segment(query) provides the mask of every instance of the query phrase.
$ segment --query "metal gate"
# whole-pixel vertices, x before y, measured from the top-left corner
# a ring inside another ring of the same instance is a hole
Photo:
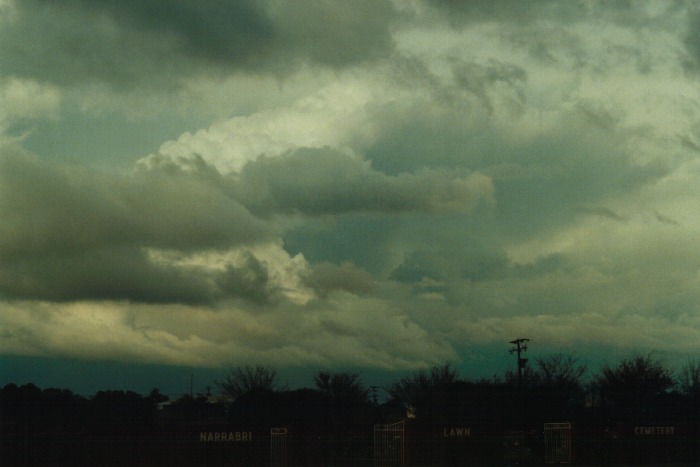
[[[374,425],[374,467],[404,467],[404,420],[398,423],[383,425]]]
[[[572,450],[571,447],[571,423],[544,423],[545,463],[570,463]]]
[[[271,450],[270,454],[271,464],[270,462],[271,467],[287,467],[287,442],[288,432],[287,428],[283,427],[281,428],[271,428]]]

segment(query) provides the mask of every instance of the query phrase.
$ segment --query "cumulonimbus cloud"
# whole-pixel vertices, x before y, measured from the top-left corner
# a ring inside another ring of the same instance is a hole
[[[217,1],[4,1],[0,23],[0,72],[8,76],[2,89],[25,92],[13,103],[12,119],[52,112],[61,118],[59,98],[83,102],[85,89],[136,89],[134,96],[157,94],[166,103],[158,115],[167,120],[182,96],[151,90],[185,83],[209,101],[259,88],[253,76],[279,83],[279,93],[262,97],[252,92],[222,104],[221,121],[201,131],[202,121],[188,120],[189,132],[142,160],[132,172],[110,172],[46,162],[21,154],[5,154],[0,161],[0,292],[4,308],[0,349],[8,352],[114,358],[198,365],[256,361],[276,364],[351,365],[406,369],[463,356],[470,364],[507,349],[507,341],[524,332],[538,347],[588,344],[607,349],[638,344],[691,352],[698,333],[698,237],[697,76],[687,72],[699,55],[694,31],[697,15],[686,3],[518,2],[432,0],[327,2]]]
[[[327,148],[303,148],[286,155],[272,158],[260,158],[245,165],[239,177],[240,197],[252,212],[290,214],[299,213],[313,216],[360,212],[394,213],[409,212],[464,211],[471,209],[481,200],[492,199],[493,189],[490,178],[480,173],[470,173],[460,176],[445,170],[424,170],[417,173],[407,173],[389,176],[372,169],[370,162]]]

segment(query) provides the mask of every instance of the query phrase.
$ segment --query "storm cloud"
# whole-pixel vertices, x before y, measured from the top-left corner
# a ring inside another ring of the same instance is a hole
[[[152,87],[179,85],[183,78],[208,73],[223,74],[231,72],[270,72],[281,76],[308,62],[334,68],[341,68],[388,54],[392,48],[388,25],[393,10],[389,1],[358,1],[348,5],[343,3],[306,1],[292,2],[207,0],[198,2],[150,0],[146,1],[74,0],[59,3],[43,0],[10,1],[3,6],[3,26],[0,31],[0,61],[4,74],[28,77],[67,86],[77,83],[102,82],[119,89],[150,83]]]
[[[213,367],[250,363],[405,371],[451,360],[467,373],[492,375],[508,361],[508,341],[528,336],[537,352],[578,350],[585,358],[655,350],[677,357],[693,356],[700,331],[699,180],[700,115],[697,26],[700,12],[687,2],[462,2],[446,0],[242,2],[237,1],[0,1],[0,325],[0,349],[8,355],[51,355]]]
[[[0,212],[4,221],[0,230],[0,255],[2,259],[0,291],[9,297],[42,298],[59,300],[103,298],[156,301],[197,301],[207,299],[212,293],[206,277],[193,279],[191,274],[165,268],[148,260],[148,249],[173,250],[188,252],[251,245],[275,238],[275,229],[257,219],[215,184],[208,184],[181,173],[138,170],[132,173],[114,174],[80,167],[51,164],[18,151],[6,150],[0,159]]]
[[[246,205],[254,212],[278,212],[287,214],[298,213],[314,216],[318,215],[357,212],[397,213],[401,212],[467,210],[474,207],[480,199],[489,199],[493,190],[490,177],[477,173],[460,176],[452,172],[436,170],[424,170],[415,174],[406,173],[395,176],[388,176],[372,169],[371,163],[336,151],[325,149],[300,149],[291,154],[273,158],[261,158],[246,165],[239,176],[243,186],[239,188]]]

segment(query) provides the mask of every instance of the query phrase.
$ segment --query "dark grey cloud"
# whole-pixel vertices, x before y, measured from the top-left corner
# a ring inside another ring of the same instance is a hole
[[[488,90],[498,84],[502,84],[515,91],[515,97],[519,102],[524,103],[525,98],[524,93],[520,88],[527,80],[527,73],[523,68],[508,63],[504,63],[493,60],[486,64],[480,64],[459,60],[453,60],[453,70],[454,78],[459,88],[464,92],[470,93],[478,98],[489,112],[493,112],[493,107],[490,101]]]
[[[425,4],[432,6],[445,12],[453,26],[462,26],[476,22],[489,21],[496,21],[519,24],[535,22],[542,19],[556,19],[558,23],[564,25],[603,15],[607,21],[625,25],[638,25],[647,24],[655,19],[653,14],[646,7],[644,2],[628,1],[602,2],[563,2],[555,0],[536,0],[530,1],[508,0],[491,1],[487,0],[424,0]],[[677,2],[665,2],[669,8],[683,7],[683,1]]]
[[[93,300],[126,300],[134,302],[165,303],[211,303],[219,293],[208,281],[209,277],[199,271],[176,269],[151,263],[144,252],[137,248],[115,248],[103,247],[82,252],[58,253],[11,258],[4,261],[0,270],[0,295],[6,298],[35,299],[54,301]]]
[[[276,38],[275,26],[263,8],[264,3],[251,0],[228,1],[224,0],[207,0],[195,2],[177,0],[173,1],[105,0],[92,1],[78,0],[70,0],[62,5],[71,3],[80,9],[90,8],[96,13],[109,15],[119,25],[145,32],[151,31],[156,34],[174,38],[183,54],[203,58],[207,60],[231,62],[244,66],[264,54]],[[52,2],[43,0],[44,4]]]
[[[687,68],[696,72],[700,70],[700,10],[696,10],[694,13],[688,16],[688,26],[687,28],[688,32],[684,42],[689,59],[686,63]]]
[[[252,212],[260,213],[303,214],[314,216],[359,212],[394,213],[419,211],[426,212],[464,210],[471,208],[479,201],[491,197],[491,179],[480,174],[462,170],[461,174],[444,170],[427,170],[390,176],[373,169],[370,162],[330,149],[305,148],[277,158],[262,157],[246,165],[240,174],[239,197]]]
[[[588,10],[581,2],[559,2],[555,0],[539,0],[526,2],[515,0],[502,0],[498,1],[480,0],[424,0],[426,4],[445,11],[449,16],[452,25],[461,25],[473,22],[489,20],[510,21],[517,21],[521,22],[536,19],[546,13],[555,15],[561,19],[568,19],[572,20]]]
[[[269,289],[269,274],[265,265],[249,252],[245,257],[244,265],[240,267],[227,266],[224,272],[217,275],[216,284],[223,296],[244,298],[256,303],[267,303],[272,297],[273,291]]]
[[[0,228],[0,255],[6,257],[16,254],[29,254],[40,255],[50,251],[78,250],[106,245],[112,246],[129,245],[167,249],[194,250],[229,247],[270,238],[272,232],[266,224],[256,219],[241,205],[229,197],[220,187],[184,173],[168,173],[156,170],[125,174],[100,172],[79,166],[62,166],[44,162],[32,157],[15,154],[3,154],[0,158],[0,208],[4,222]]]
[[[4,74],[17,75],[67,85],[89,82],[105,82],[116,87],[128,87],[138,83],[150,83],[158,86],[172,84],[192,75],[243,71],[285,73],[305,62],[334,67],[344,67],[386,54],[392,48],[388,27],[392,9],[389,1],[319,2],[308,0],[289,2],[206,0],[194,2],[183,0],[68,0],[64,2],[41,0],[23,0],[14,3],[13,11],[0,28],[0,64]]]
[[[266,266],[250,254],[241,266],[228,265],[223,271],[193,267],[175,266],[171,264],[154,262],[141,248],[118,248],[103,247],[82,252],[48,254],[40,257],[34,256],[6,260],[0,268],[0,296],[13,299],[35,299],[59,302],[81,300],[123,300],[131,302],[156,303],[175,303],[211,305],[223,300],[241,301],[254,305],[269,303],[279,297],[277,291],[270,285]]]
[[[627,220],[626,216],[621,215],[609,208],[602,206],[589,207],[587,206],[581,206],[576,208],[576,211],[586,214],[588,214],[615,221],[619,222],[623,222]]]
[[[575,266],[566,256],[559,253],[554,253],[538,258],[534,263],[522,265],[512,265],[513,276],[524,279],[532,277],[540,277],[547,274],[558,273],[556,274],[570,273]]]
[[[467,94],[454,94],[453,104],[423,108],[411,108],[398,117],[385,114],[384,130],[366,153],[376,170],[393,175],[407,170],[416,173],[423,169],[460,171],[466,168],[486,174],[493,179],[496,215],[480,219],[484,228],[521,238],[561,226],[573,220],[578,206],[598,206],[610,197],[638,190],[669,173],[671,165],[660,158],[639,162],[629,148],[629,139],[639,136],[632,131],[622,130],[614,117],[590,103],[582,103],[562,113],[556,129],[537,128],[535,119],[532,126],[537,135],[514,145],[493,127],[476,123],[463,115],[468,112],[490,118],[486,116],[495,105],[485,93],[477,101],[487,110],[481,115]],[[482,67],[474,76],[475,81],[484,72]],[[518,77],[517,68],[510,68]]]
[[[192,267],[183,267],[150,259],[148,251],[161,250],[188,253],[256,244],[273,238],[277,233],[269,225],[255,218],[241,205],[227,196],[221,186],[205,178],[183,172],[152,169],[125,174],[105,173],[80,167],[62,166],[41,161],[20,153],[5,153],[0,158],[0,215],[3,221],[0,231],[0,295],[14,297],[62,300],[88,299],[121,299],[138,301],[207,302],[224,297],[261,298],[266,286],[265,268],[251,260],[241,267],[218,272]]]
[[[358,0],[351,2],[332,2],[312,0],[302,0],[295,2],[276,2],[273,7],[275,22],[280,32],[279,36],[280,40],[276,45],[284,55],[289,52],[307,57],[314,63],[336,67],[342,67],[386,56],[392,51],[393,47],[390,31],[391,22],[395,13],[390,0]]]
[[[402,282],[415,284],[427,281],[433,284],[446,284],[452,281],[465,279],[475,281],[481,281],[505,277],[509,263],[504,253],[500,251],[496,251],[494,246],[472,239],[465,239],[464,244],[453,244],[447,245],[435,244],[432,249],[416,247],[391,274],[391,278]]]
[[[623,146],[624,140],[618,132],[591,127],[587,125],[577,127],[573,120],[570,127],[556,135],[549,135],[508,154],[507,159],[521,171],[508,176],[493,175],[499,216],[507,221],[502,226],[518,236],[537,235],[572,221],[577,212],[574,208],[582,206],[595,206],[609,198],[638,190],[667,174],[670,169],[665,162],[654,160],[641,165]],[[570,143],[579,139],[578,145]],[[619,145],[612,144],[613,141],[620,141]]]
[[[349,262],[344,262],[339,265],[328,262],[322,262],[314,265],[311,272],[305,279],[305,283],[309,286],[314,289],[318,296],[325,297],[333,291],[342,290],[351,293],[361,295],[369,294],[374,288],[376,284],[376,279],[368,272]]]

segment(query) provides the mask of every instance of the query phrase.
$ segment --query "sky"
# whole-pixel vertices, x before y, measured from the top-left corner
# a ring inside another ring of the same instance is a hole
[[[236,0],[0,0],[0,384],[26,382],[87,392],[115,387],[176,393],[207,385],[231,368],[248,364],[273,368],[294,385],[310,385],[317,370],[358,371],[372,384],[448,361],[465,377],[491,376],[515,364],[509,340],[530,338],[529,358],[555,353],[575,354],[592,367],[635,353],[654,352],[672,367],[700,354],[700,8],[692,1]]]

